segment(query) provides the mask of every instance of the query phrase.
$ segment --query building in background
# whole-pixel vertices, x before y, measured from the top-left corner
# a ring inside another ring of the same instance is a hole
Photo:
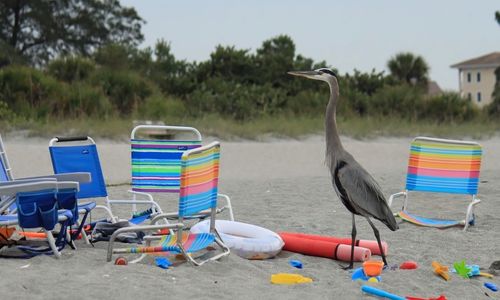
[[[495,72],[496,68],[500,67],[500,52],[494,52],[489,54],[485,55],[458,63],[451,66],[453,68],[457,68],[459,72],[459,88],[461,95],[481,107],[492,102],[492,94],[494,90],[496,79]]]

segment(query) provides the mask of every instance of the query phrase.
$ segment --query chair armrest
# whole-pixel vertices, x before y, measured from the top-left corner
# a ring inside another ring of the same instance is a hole
[[[10,182],[5,182],[0,185],[0,196],[14,196],[18,193],[23,192],[29,192],[38,191],[46,189],[57,189],[57,181],[46,181],[24,182],[20,182],[12,181]]]
[[[13,182],[3,183],[0,187],[0,196],[14,196],[18,193],[23,192],[31,192],[43,190],[48,189],[67,189],[72,188],[79,189],[79,183],[77,182],[66,181],[62,182],[54,181],[45,181],[25,182],[21,182],[11,181]]]
[[[87,172],[76,172],[72,173],[64,173],[48,175],[32,177],[20,178],[15,180],[38,180],[36,179],[42,180],[50,178],[59,181],[75,181],[81,183],[87,183],[91,182],[91,174]]]
[[[392,203],[394,199],[399,197],[406,196],[407,194],[407,192],[405,191],[397,193],[396,193],[390,196],[388,202],[388,206],[391,207],[392,205]]]
[[[55,182],[58,180],[51,178],[43,178],[41,179],[25,179],[8,181],[4,182],[0,182],[0,187],[3,186],[7,186],[19,184],[28,183],[33,183],[45,181],[44,182],[50,181],[51,182]]]
[[[131,190],[128,190],[129,193],[140,196],[144,196],[146,198],[151,201],[154,201],[152,195],[148,193],[135,191]]]

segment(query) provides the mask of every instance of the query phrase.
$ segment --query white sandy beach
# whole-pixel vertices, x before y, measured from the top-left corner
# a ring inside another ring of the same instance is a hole
[[[232,255],[219,261],[196,268],[186,263],[167,270],[161,269],[148,262],[119,267],[106,262],[106,242],[100,242],[91,247],[78,240],[78,250],[65,249],[61,260],[48,256],[40,256],[28,260],[0,259],[0,299],[169,299],[173,298],[268,299],[375,299],[360,292],[361,283],[351,281],[349,272],[341,269],[336,261],[283,251],[276,258],[262,261],[251,261]],[[265,142],[222,142],[220,185],[219,190],[232,198],[236,221],[252,223],[276,231],[289,231],[349,237],[351,229],[351,216],[334,193],[324,159],[324,139],[318,135],[303,140],[280,140]],[[385,270],[381,282],[372,285],[402,296],[408,295],[428,297],[444,294],[450,299],[500,299],[500,295],[484,288],[483,283],[489,281],[500,285],[499,277],[463,279],[453,274],[449,283],[432,274],[431,262],[435,260],[447,265],[463,259],[486,268],[495,260],[500,260],[500,138],[480,141],[484,148],[479,195],[482,201],[476,208],[476,224],[465,233],[459,227],[442,230],[418,227],[408,223],[401,223],[398,232],[392,232],[379,222],[375,222],[383,238],[389,245],[389,265],[399,264],[407,260],[414,260],[420,265],[417,270]],[[378,181],[387,196],[403,189],[406,171],[410,138],[381,138],[365,141],[355,140],[343,137],[344,146]],[[52,173],[48,149],[48,140],[16,138],[10,135],[3,137],[15,177],[42,175]],[[130,181],[129,144],[96,139],[108,185],[126,183]],[[463,217],[468,199],[441,195],[415,194],[409,207],[415,212],[427,212],[427,216],[440,216]],[[271,274],[282,272],[298,273],[313,278],[313,283],[290,286],[277,286],[270,283]],[[373,232],[365,220],[357,218],[358,239],[374,239]],[[127,198],[128,185],[117,185],[108,189],[111,198]],[[173,210],[176,204],[175,198],[159,200],[164,210]],[[305,267],[301,270],[292,268],[287,261],[291,259],[300,259]],[[401,207],[399,201],[393,209]],[[127,216],[124,209],[121,216]]]

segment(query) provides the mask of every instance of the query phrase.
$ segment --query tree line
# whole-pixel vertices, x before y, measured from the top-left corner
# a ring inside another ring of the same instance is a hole
[[[166,120],[171,116],[201,117],[205,114],[214,114],[240,121],[244,121],[270,115],[305,116],[322,116],[328,98],[327,92],[320,83],[289,77],[286,72],[292,70],[308,70],[328,66],[327,62],[314,60],[297,53],[292,37],[280,35],[264,41],[255,51],[219,44],[205,61],[193,62],[177,59],[173,54],[169,43],[161,39],[154,47],[138,48],[143,38],[141,27],[144,22],[133,8],[122,7],[117,0],[83,0],[45,1],[7,0],[0,3],[0,118],[4,120],[46,120],[66,118],[106,118],[127,117]],[[436,122],[459,122],[487,115],[455,93],[446,92],[436,96],[426,95],[429,66],[422,57],[411,53],[399,53],[388,59],[389,75],[382,71],[339,73],[341,92],[339,112],[343,117],[397,117],[412,121],[427,119]]]

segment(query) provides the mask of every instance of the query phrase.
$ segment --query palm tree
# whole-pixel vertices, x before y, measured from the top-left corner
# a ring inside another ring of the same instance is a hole
[[[412,85],[421,85],[426,86],[428,81],[429,66],[421,56],[417,56],[409,52],[403,52],[397,54],[388,61],[387,65],[389,69],[391,76],[395,79],[399,81],[405,82]]]

